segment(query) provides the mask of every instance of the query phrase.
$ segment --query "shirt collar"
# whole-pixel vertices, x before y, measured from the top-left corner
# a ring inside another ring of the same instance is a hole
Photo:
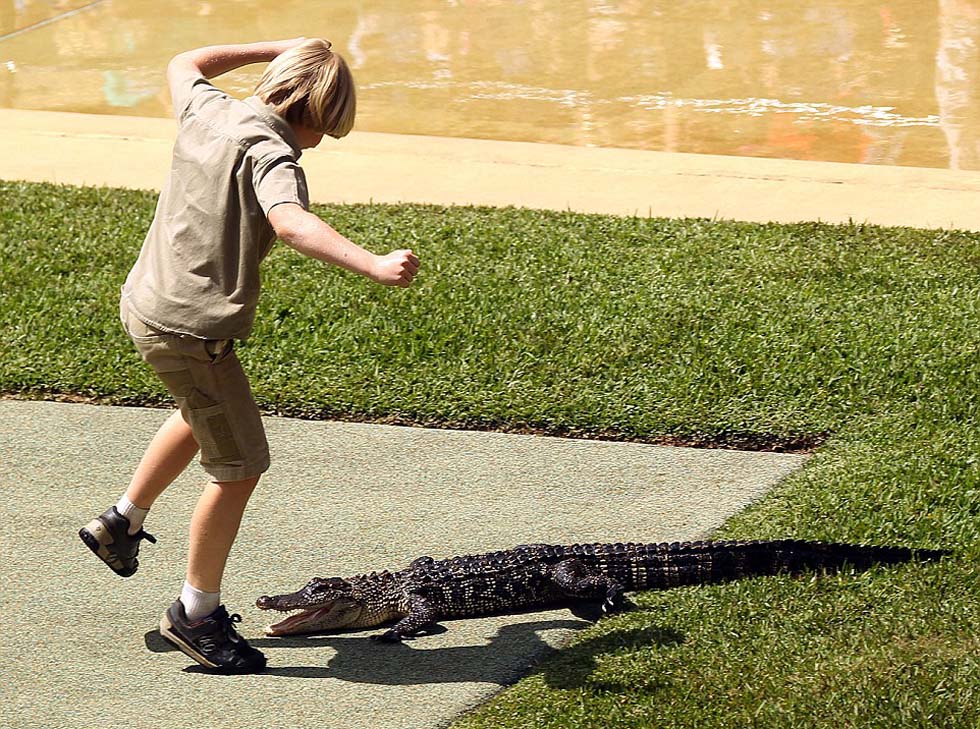
[[[298,160],[302,154],[302,150],[295,133],[287,121],[277,114],[272,106],[267,104],[257,97],[253,96],[245,99],[245,103],[247,104],[262,117],[264,121],[286,141],[295,153]]]

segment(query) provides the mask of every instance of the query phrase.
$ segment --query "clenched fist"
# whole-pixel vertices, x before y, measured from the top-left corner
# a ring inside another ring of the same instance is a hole
[[[370,276],[372,280],[382,285],[408,287],[412,282],[418,270],[420,263],[419,258],[409,249],[403,249],[394,251],[384,256],[376,256],[374,262]]]

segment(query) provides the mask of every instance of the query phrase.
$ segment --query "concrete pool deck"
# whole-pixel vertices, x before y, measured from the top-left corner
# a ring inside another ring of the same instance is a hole
[[[314,202],[411,202],[459,205],[515,206],[556,210],[664,217],[702,217],[764,222],[825,221],[980,230],[980,172],[576,147],[545,144],[356,132],[338,143],[326,138],[319,148],[303,154]],[[175,123],[166,119],[2,109],[0,115],[0,179],[159,189],[168,170]]]

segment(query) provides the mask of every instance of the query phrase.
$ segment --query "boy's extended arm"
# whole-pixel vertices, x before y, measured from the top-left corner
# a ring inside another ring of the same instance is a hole
[[[209,79],[245,65],[271,61],[282,53],[306,40],[304,37],[290,40],[241,44],[208,46],[180,53],[170,61],[167,71],[168,80],[172,89],[175,81],[189,73],[198,73]]]
[[[419,259],[411,250],[403,249],[394,251],[384,256],[378,256],[353,243],[318,217],[294,203],[285,203],[274,206],[269,213],[268,218],[278,237],[302,254],[346,269],[365,276],[378,283],[389,286],[409,287],[419,267]]]

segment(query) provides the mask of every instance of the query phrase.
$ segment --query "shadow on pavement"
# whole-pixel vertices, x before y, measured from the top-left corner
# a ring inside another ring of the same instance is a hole
[[[526,675],[542,660],[559,652],[539,637],[539,632],[560,629],[581,629],[590,623],[579,620],[551,620],[503,626],[487,645],[424,649],[425,635],[418,638],[418,649],[412,641],[401,644],[380,643],[370,635],[317,635],[282,638],[254,638],[249,643],[260,649],[330,648],[334,651],[324,666],[270,666],[263,675],[291,678],[322,679],[330,678],[355,683],[386,685],[414,685],[475,682],[508,685]],[[669,628],[651,627],[646,629],[615,631],[563,649],[560,659],[539,669],[548,685],[555,688],[573,688],[586,685],[611,691],[637,691],[635,680],[622,685],[619,681],[592,677],[601,656],[615,653],[627,647],[643,646],[667,648],[682,644],[686,636]],[[153,630],[144,635],[147,648],[153,652],[178,652]],[[193,665],[183,669],[189,673],[212,674],[207,668]],[[646,689],[653,690],[662,687],[655,677],[648,677]]]
[[[387,685],[412,685],[473,682],[506,685],[525,675],[533,665],[556,650],[543,640],[537,633],[559,629],[578,629],[588,626],[587,622],[579,620],[550,620],[503,626],[487,645],[447,647],[428,649],[424,647],[426,636],[401,644],[379,643],[370,634],[351,637],[340,635],[250,639],[250,644],[260,649],[333,648],[325,666],[271,666],[263,674],[293,678],[329,678],[356,683]],[[163,640],[157,630],[146,632],[144,639],[147,649],[154,653],[179,652]],[[203,667],[194,665],[186,668],[186,672],[208,674],[213,672]]]
[[[557,660],[548,663],[535,672],[542,675],[547,685],[553,688],[566,689],[587,686],[593,689],[621,693],[647,692],[662,689],[670,683],[656,676],[644,675],[641,680],[632,675],[621,675],[617,677],[594,676],[601,657],[614,654],[628,648],[635,649],[639,647],[656,648],[669,648],[683,644],[686,638],[683,634],[670,628],[653,626],[641,629],[617,630],[576,644],[562,651]]]

